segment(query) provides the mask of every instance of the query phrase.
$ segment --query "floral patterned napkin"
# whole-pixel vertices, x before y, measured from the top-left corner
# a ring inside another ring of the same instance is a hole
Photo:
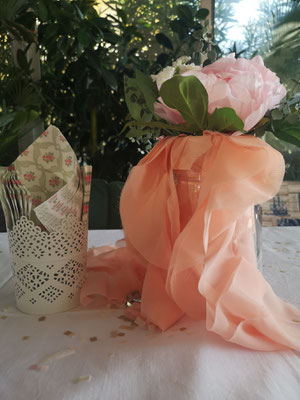
[[[50,232],[55,230],[60,226],[61,220],[71,213],[80,220],[87,219],[90,185],[86,176],[91,177],[91,166],[85,166],[80,168],[75,153],[59,129],[54,126],[50,127],[16,159],[3,175],[0,196],[6,218],[7,226],[10,230],[22,214]]]

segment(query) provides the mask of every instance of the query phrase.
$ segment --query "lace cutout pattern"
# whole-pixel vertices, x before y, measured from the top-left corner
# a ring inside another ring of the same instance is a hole
[[[57,231],[49,233],[43,231],[26,218],[22,217],[8,233],[14,276],[17,307],[22,311],[32,314],[49,314],[66,310],[78,306],[80,289],[84,281],[87,243],[87,224],[84,224],[72,215],[68,215]]]

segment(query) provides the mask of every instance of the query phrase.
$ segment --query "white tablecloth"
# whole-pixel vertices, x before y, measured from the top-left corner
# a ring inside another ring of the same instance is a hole
[[[10,275],[6,234],[0,234],[0,288],[0,400],[161,400],[195,400],[298,400],[300,396],[300,356],[291,351],[268,353],[251,351],[226,342],[213,333],[206,332],[204,322],[194,322],[187,319],[182,320],[165,333],[154,333],[132,325],[122,319],[123,310],[83,308],[41,318],[23,314],[15,308],[12,281],[6,282]],[[264,244],[263,273],[278,295],[300,307],[300,228],[263,228]],[[122,237],[122,231],[91,231],[89,235],[89,245],[107,244]],[[48,370],[38,371],[29,367],[40,363],[45,356],[71,348],[74,354],[48,363]],[[75,382],[81,376],[90,376],[90,381]]]

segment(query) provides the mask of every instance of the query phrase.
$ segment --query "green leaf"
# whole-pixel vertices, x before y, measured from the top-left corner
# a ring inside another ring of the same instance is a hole
[[[11,20],[16,18],[20,13],[28,8],[28,2],[25,0],[8,0],[10,1],[5,0],[1,0],[0,5],[0,20]]]
[[[45,40],[46,42],[50,42],[58,33],[59,29],[59,25],[57,24],[50,24],[46,27],[45,34]]]
[[[137,84],[143,95],[145,99],[148,109],[152,112],[150,113],[154,113],[154,104],[158,97],[158,92],[157,85],[152,81],[151,77],[138,70],[136,72],[136,78]]]
[[[104,69],[102,71],[103,80],[104,79],[108,86],[110,86],[113,90],[117,90],[118,88],[117,80],[116,79],[115,74],[111,71]]]
[[[156,39],[158,43],[169,49],[173,50],[173,46],[171,41],[166,35],[162,33],[159,33],[155,35],[155,39]]]
[[[201,19],[199,20],[204,20],[208,17],[209,13],[209,10],[205,8],[203,8],[199,9],[196,13],[196,18]]]
[[[193,13],[192,8],[187,5],[178,5],[176,8],[176,10],[178,17],[184,21],[189,25],[193,25]]]
[[[142,91],[139,86],[137,80],[133,78],[129,78],[125,76],[124,79],[124,83],[125,99],[129,112],[133,118],[137,121],[144,121],[148,122],[152,120],[153,115],[147,106],[145,98]]]
[[[74,6],[80,19],[83,20],[84,20],[84,16],[82,12],[78,6],[75,2],[72,2],[72,3]]]
[[[21,87],[19,92],[17,93],[16,94],[13,100],[16,105],[22,107],[27,107],[34,106],[39,107],[40,105],[40,100],[41,100],[36,90],[33,86],[27,85],[28,86]]]
[[[40,116],[40,113],[34,110],[29,110],[28,113],[28,122],[35,120]]]
[[[84,48],[88,46],[90,43],[90,36],[88,32],[87,33],[86,28],[81,28],[78,33],[77,36],[77,38],[79,42]]]
[[[272,122],[274,135],[281,140],[282,140],[300,147],[300,121],[297,123],[292,124],[290,123],[286,120],[276,120]]]
[[[234,109],[226,107],[218,109],[217,107],[212,114],[208,119],[208,129],[213,130],[220,132],[242,131],[244,127],[244,122],[239,118]]]
[[[12,128],[10,128],[14,131],[18,131],[17,130],[22,128],[26,125],[27,121],[27,112],[23,110],[21,110],[17,112],[12,124]]]
[[[18,156],[17,150],[18,146],[18,137],[19,137],[18,133],[12,133],[11,130],[8,134],[8,132],[4,130],[5,131],[0,132],[0,165],[5,166],[7,166],[11,164],[14,159]]]
[[[178,19],[177,19],[170,21],[170,26],[172,30],[172,31],[177,33],[180,39],[183,39],[187,34],[188,36],[188,29],[187,27],[182,20]]]
[[[114,44],[115,44],[121,41],[121,38],[116,34],[112,32],[109,31],[105,32],[104,30],[103,35],[103,39],[108,42]]]
[[[162,54],[159,54],[157,58],[157,62],[164,68],[167,64],[169,60],[170,62],[170,57],[169,55],[165,53],[160,53]]]
[[[39,115],[40,114],[33,110],[26,111],[28,110],[21,110],[17,112],[13,121],[12,124],[11,130],[14,131],[18,131],[23,129],[24,127],[25,129],[26,124],[33,120],[35,120]]]
[[[38,92],[36,88],[33,84],[27,83],[22,79],[23,78],[19,75],[11,77],[9,83],[7,87],[7,94],[11,99],[14,105],[15,105],[19,108],[20,107],[24,108],[31,107],[39,107],[41,103],[41,99]]]
[[[127,17],[125,12],[124,11],[124,10],[118,8],[116,11],[117,11],[117,14],[121,19],[124,24],[128,23],[127,22]]]
[[[38,8],[38,12],[39,20],[43,22],[46,22],[48,18],[48,13],[47,6],[44,2],[43,0],[39,0]]]
[[[207,113],[208,105],[208,95],[204,87],[198,79],[194,76],[181,76],[177,75],[163,83],[160,90],[160,94],[165,104],[170,107],[179,111],[186,122],[186,123],[191,124],[201,130],[206,129],[207,125],[208,111]]]
[[[277,108],[271,111],[271,115],[273,120],[281,120],[283,118],[283,114],[282,111],[281,111]]]
[[[206,59],[203,64],[203,68],[204,67],[211,64],[212,62],[208,59]]]
[[[126,134],[125,137],[129,138],[133,137],[134,138],[138,138],[144,135],[150,131],[145,132],[143,128],[139,127],[131,126],[129,130]]]
[[[213,62],[216,60],[217,56],[217,54],[215,50],[211,50],[207,52],[209,53],[207,54],[210,61]]]
[[[10,112],[12,113],[2,114],[0,116],[0,128],[1,128],[7,125],[11,122],[12,122],[15,117],[16,113],[17,112]]]

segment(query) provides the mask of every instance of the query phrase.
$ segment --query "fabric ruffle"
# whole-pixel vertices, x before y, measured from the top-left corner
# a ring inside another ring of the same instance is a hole
[[[169,137],[159,141],[148,155],[133,168],[122,192],[120,208],[126,243],[125,247],[92,249],[88,253],[88,276],[81,293],[81,303],[88,304],[97,294],[113,302],[125,302],[127,294],[136,291],[141,292],[140,316],[147,322],[165,330],[186,314],[195,319],[206,318],[207,329],[220,335],[226,340],[255,350],[278,350],[290,348],[300,351],[300,310],[278,298],[257,268],[252,232],[248,225],[254,205],[265,202],[276,194],[282,182],[284,171],[284,162],[281,154],[261,140],[250,135],[231,136],[207,130],[202,137],[187,136]],[[186,225],[181,229],[180,218],[184,210],[180,209],[173,173],[177,169],[198,171],[201,177],[198,206]]]

